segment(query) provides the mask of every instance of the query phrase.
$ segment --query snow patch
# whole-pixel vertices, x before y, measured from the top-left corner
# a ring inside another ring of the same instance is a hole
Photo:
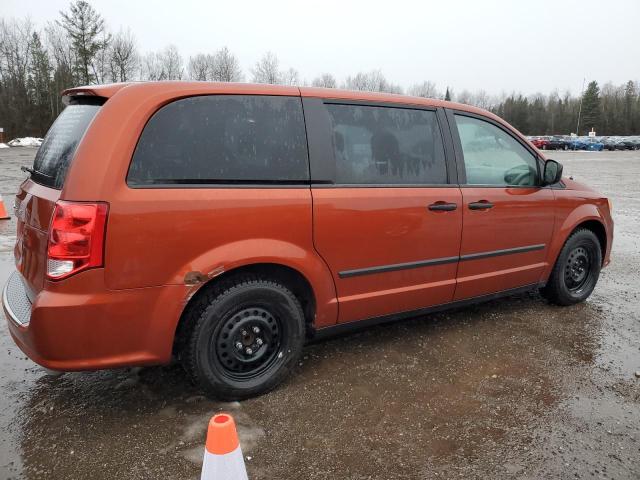
[[[8,142],[8,146],[13,147],[40,147],[44,139],[35,137],[20,137],[12,140]]]
[[[10,146],[5,143],[0,143],[0,149],[5,148],[10,148],[8,147]]]

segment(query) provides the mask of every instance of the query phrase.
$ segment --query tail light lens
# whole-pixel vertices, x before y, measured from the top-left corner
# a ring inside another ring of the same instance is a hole
[[[47,277],[52,280],[57,280],[65,278],[85,269],[103,266],[103,255],[106,221],[108,213],[108,204],[102,202],[90,203],[80,202],[58,201],[55,207],[49,233],[47,264]]]

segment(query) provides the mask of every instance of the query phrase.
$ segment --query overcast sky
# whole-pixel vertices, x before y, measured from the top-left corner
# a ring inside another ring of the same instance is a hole
[[[515,1],[502,0],[388,1],[332,0],[314,1],[238,0],[234,1],[194,0],[89,0],[103,16],[112,31],[130,26],[142,52],[159,49],[173,42],[186,60],[193,53],[212,51],[226,45],[238,56],[246,76],[250,80],[250,68],[269,49],[279,57],[282,68],[295,67],[308,82],[321,72],[332,72],[339,81],[360,71],[380,69],[390,81],[405,86],[431,79],[442,91],[448,84],[455,91],[483,89],[492,94],[515,91],[529,94],[569,89],[576,94],[581,90],[583,78],[619,83],[640,78],[640,0],[555,0]],[[4,17],[22,17],[28,14],[39,27],[58,17],[59,10],[67,9],[69,1],[59,0],[2,0],[0,15]]]

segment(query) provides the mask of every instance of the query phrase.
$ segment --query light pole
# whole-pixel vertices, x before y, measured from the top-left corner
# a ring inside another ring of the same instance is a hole
[[[583,82],[580,100],[578,116],[576,132],[576,135],[580,136],[579,135],[579,127],[580,123],[581,111],[583,101],[584,89],[586,78],[583,77]]]

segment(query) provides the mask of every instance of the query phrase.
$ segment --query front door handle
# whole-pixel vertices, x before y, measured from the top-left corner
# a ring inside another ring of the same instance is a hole
[[[455,203],[448,203],[440,201],[429,205],[428,208],[431,211],[452,211],[457,209],[457,204]]]
[[[494,204],[493,204],[486,200],[481,200],[481,201],[469,203],[468,207],[472,210],[480,210],[489,209],[494,207]]]

